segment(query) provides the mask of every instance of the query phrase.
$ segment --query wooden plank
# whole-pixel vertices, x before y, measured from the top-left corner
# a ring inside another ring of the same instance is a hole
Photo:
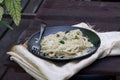
[[[0,46],[2,44],[6,44],[1,46],[2,48],[1,49],[2,51],[0,57],[1,58],[4,60],[8,58],[8,55],[5,54],[6,51],[7,53],[8,49],[9,51],[11,47],[15,44],[17,43],[15,42],[19,39],[18,38],[23,31],[29,26],[29,22],[30,24],[31,22],[30,18],[29,20],[25,19],[26,20],[22,20],[19,27],[17,27],[14,25],[13,24],[14,30],[13,31],[9,30],[8,31],[5,36],[1,39]],[[8,75],[10,75],[19,77],[23,74],[16,75],[15,71],[14,73],[10,72],[12,71],[8,69],[7,71],[3,71],[6,69],[2,70],[2,72],[0,76],[2,76],[0,79],[6,80],[10,77]],[[31,14],[33,11],[34,10],[30,8],[36,6],[31,4],[33,3],[29,0],[30,2],[28,3],[32,5],[25,6],[28,7],[21,12],[25,12],[29,11]],[[34,78],[30,79],[26,79],[28,80],[32,80]],[[6,40],[10,40],[8,41],[6,43]],[[15,80],[19,80],[16,78],[17,79],[13,79]],[[21,79],[18,79],[21,80],[22,79],[23,80],[22,77]],[[24,0],[23,0],[23,4],[24,2]],[[11,40],[9,39],[12,38]],[[30,75],[29,77],[31,78]],[[7,76],[6,74],[7,73]],[[26,76],[26,73],[25,74]]]
[[[32,21],[32,22],[28,28],[23,32],[22,33],[19,37],[17,43],[24,43],[34,32],[38,31],[40,27],[39,28],[40,24],[40,20],[36,20]],[[30,29],[32,30],[29,30]],[[28,33],[30,34],[27,34]]]
[[[114,19],[115,19],[119,21],[120,19],[120,13],[119,15],[120,11],[119,12],[120,7],[117,5],[120,5],[120,3],[104,3],[96,2],[92,2],[89,4],[88,4],[84,2],[74,3],[75,2],[78,2],[76,1],[75,1],[74,0],[73,4],[69,5],[71,3],[69,0],[67,5],[63,4],[62,3],[64,1],[59,1],[55,3],[55,1],[53,1],[54,4],[51,3],[51,5],[44,5],[38,13],[38,18],[45,20],[63,20],[61,19],[65,20],[63,19],[68,20],[73,20],[86,21],[84,20],[93,21],[91,22],[96,21],[97,18],[100,22],[104,22],[108,21],[111,22],[113,18]],[[58,2],[62,2],[61,3],[60,3]],[[111,6],[112,5],[114,6]]]
[[[101,31],[105,31],[120,30],[120,9],[119,11],[120,7],[120,2],[117,3],[113,2],[87,2],[76,0],[78,1],[68,0],[63,0],[59,1],[53,0],[49,0],[51,1],[46,1],[39,11],[37,15],[37,19],[38,18],[41,20],[45,21],[48,25],[48,26],[65,25],[71,25],[76,24],[81,22],[85,22],[95,26],[94,28],[97,30]]]
[[[3,77],[7,69],[8,68],[4,66],[3,61],[3,55],[5,55],[5,52],[10,48],[10,44],[13,44],[11,43],[10,42],[10,38],[11,40],[12,42],[12,40],[15,41],[12,39],[11,38],[11,36],[14,36],[12,35],[9,35],[8,39],[5,39],[6,34],[8,31],[13,32],[7,28],[3,28],[2,26],[1,31],[2,29],[1,33],[1,37],[2,36],[0,40],[0,46],[1,44],[0,48],[1,52],[0,53],[0,79]],[[25,3],[25,0],[23,0],[22,1],[22,12],[24,8],[25,10],[25,4],[26,6],[27,2],[28,1],[30,0],[27,0],[26,1]],[[13,22],[11,19],[10,22],[9,20],[11,27],[13,23]],[[18,32],[14,33],[14,34],[18,34],[16,33]]]
[[[7,28],[4,26],[0,24],[0,41],[3,35],[6,31]],[[10,22],[12,20],[8,19],[2,19],[5,21]]]
[[[118,75],[116,76],[120,75],[120,70],[119,66],[120,60],[119,59],[120,57],[118,56],[114,57],[116,56],[112,57],[107,57],[96,61],[91,65],[85,68],[78,73],[79,74],[94,74],[98,73],[104,75],[113,75],[115,76]],[[113,64],[114,63],[114,65],[110,65]]]
[[[38,10],[36,9],[39,8],[43,1],[44,0],[37,0],[39,1],[31,0],[30,0],[30,4],[28,4],[28,7],[27,5],[25,13],[32,13],[30,12],[34,13]]]
[[[5,76],[7,76],[2,79],[3,80],[32,80],[33,79],[29,74],[23,73],[18,73],[13,70],[14,69],[9,69]]]
[[[21,18],[24,19],[33,19],[36,15],[37,14],[31,13],[21,13]],[[8,19],[12,17],[10,15],[6,13],[6,14],[3,15],[3,17]]]
[[[110,9],[110,7],[118,8],[119,7],[120,8],[119,4],[120,2],[115,3],[117,2],[103,2],[91,1],[91,2],[76,0],[77,1],[71,0],[58,0],[60,1],[52,0],[45,0],[45,1],[42,7],[40,8],[47,8],[51,9],[49,8],[58,9],[63,9],[70,8],[77,9],[75,8],[79,9],[81,7],[91,7],[89,8],[94,7],[103,7],[107,5]]]
[[[20,26],[18,27],[14,27],[14,30],[9,30],[5,36],[1,39],[0,43],[1,47],[0,45],[0,52],[1,50],[0,55],[0,60],[5,60],[8,56],[6,54],[7,51],[10,50],[11,46],[13,46],[17,40],[20,35],[24,30],[25,29],[29,26],[30,20],[22,20]],[[3,63],[0,63],[2,66],[0,66],[0,76],[2,76],[5,70],[5,68],[3,62],[1,61]]]
[[[119,22],[118,24],[119,20],[113,19],[112,18],[113,22],[109,22],[109,20],[105,22],[107,23],[104,22],[101,22],[97,20],[95,21],[94,22],[89,20],[90,21],[86,20],[82,21],[84,20],[77,20],[69,21],[65,20],[67,21],[61,20],[57,21],[59,20],[44,20],[47,24],[49,26],[56,26],[60,25],[58,26],[63,25],[72,25],[77,24],[81,22],[84,22],[89,24],[95,27],[93,27],[93,28],[98,31],[100,32],[109,31],[120,31],[120,24]],[[29,35],[28,33],[27,35]],[[39,22],[40,22],[40,21],[39,20]],[[116,22],[115,23],[115,21],[116,21]]]
[[[18,38],[21,33],[28,27],[31,20],[22,20],[19,27],[13,26],[14,30],[9,30],[3,38],[1,39],[0,44],[1,45],[0,48],[1,49],[0,52],[1,50],[0,58],[4,57],[2,55],[6,55],[4,53],[6,49],[7,50],[10,49],[11,46],[14,45]],[[3,54],[2,54],[2,53],[3,53]]]
[[[5,32],[6,28],[5,26],[0,25],[0,39],[1,39],[4,32]]]

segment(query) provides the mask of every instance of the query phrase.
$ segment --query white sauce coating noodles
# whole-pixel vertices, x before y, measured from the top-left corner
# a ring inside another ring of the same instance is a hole
[[[45,54],[43,55],[45,55],[52,58],[69,58],[78,56],[82,55],[82,52],[86,49],[88,49],[94,46],[93,45],[91,42],[89,42],[87,37],[83,36],[82,32],[78,29],[75,30],[68,31],[62,32],[58,32],[55,34],[51,34],[47,36],[44,37],[41,42],[41,52]]]

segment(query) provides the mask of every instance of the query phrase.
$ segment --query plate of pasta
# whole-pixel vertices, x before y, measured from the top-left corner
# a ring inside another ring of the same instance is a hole
[[[46,27],[44,32],[42,36],[42,38],[40,44],[41,47],[40,54],[36,54],[32,53],[35,55],[41,58],[54,61],[66,61],[70,60],[81,59],[91,56],[99,47],[101,42],[100,43],[100,39],[98,35],[94,32],[88,29],[76,27],[68,26],[55,26],[51,27]],[[29,38],[28,43],[28,47],[33,45],[32,44],[38,39],[38,37],[40,32],[37,32],[35,33]]]

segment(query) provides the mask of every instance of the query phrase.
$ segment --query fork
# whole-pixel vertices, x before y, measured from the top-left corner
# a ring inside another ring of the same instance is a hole
[[[35,40],[35,42],[32,46],[31,48],[32,50],[31,49],[32,53],[33,53],[37,55],[40,55],[40,50],[41,48],[40,43],[44,30],[46,26],[46,24],[45,23],[41,23],[40,29],[40,33],[38,38],[36,42]]]

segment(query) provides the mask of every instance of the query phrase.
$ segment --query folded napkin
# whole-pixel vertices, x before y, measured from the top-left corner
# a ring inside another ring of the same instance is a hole
[[[71,61],[67,63],[57,63],[45,60],[37,57],[30,53],[27,49],[25,45],[21,44],[19,45],[15,45],[10,52],[8,52],[6,53],[10,55],[10,59],[13,60],[21,66],[25,71],[36,79],[39,80],[66,80],[70,78],[71,77],[82,69],[88,66],[98,59],[108,56],[115,56],[120,55],[120,32],[115,31],[113,32],[103,32],[101,33],[97,32],[94,30],[88,25],[84,23],[79,23],[81,24],[73,25],[75,27],[83,27],[91,30],[97,33],[101,40],[101,44],[97,51],[92,55],[89,57],[82,60],[77,60]]]

